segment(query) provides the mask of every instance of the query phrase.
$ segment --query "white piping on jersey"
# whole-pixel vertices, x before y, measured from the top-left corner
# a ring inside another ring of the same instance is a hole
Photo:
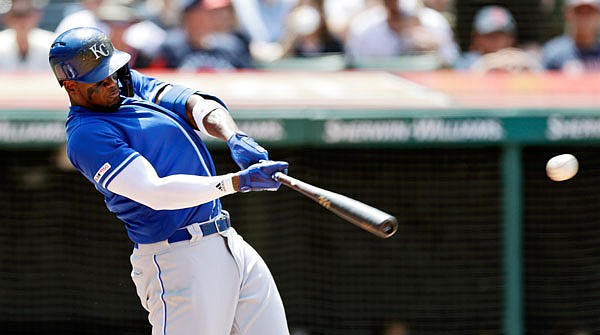
[[[122,167],[130,161],[131,161],[134,156],[139,155],[139,153],[137,152],[135,152],[131,154],[118,165],[104,180],[102,184],[102,187],[106,189],[107,187],[107,182],[112,179],[113,175],[119,171],[120,171]]]

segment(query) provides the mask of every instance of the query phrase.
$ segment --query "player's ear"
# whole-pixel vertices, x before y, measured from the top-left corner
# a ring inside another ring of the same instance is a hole
[[[66,80],[62,82],[63,86],[67,92],[71,92],[75,91],[75,83],[73,81],[69,80]]]

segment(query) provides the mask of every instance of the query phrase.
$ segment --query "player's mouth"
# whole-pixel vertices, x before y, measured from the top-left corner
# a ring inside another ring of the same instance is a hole
[[[110,90],[110,93],[107,94],[107,106],[108,111],[116,111],[119,107],[121,103],[120,90],[118,88]]]
[[[113,89],[109,94],[110,95],[108,95],[110,99],[115,99],[120,98],[120,91],[117,87],[117,89]]]

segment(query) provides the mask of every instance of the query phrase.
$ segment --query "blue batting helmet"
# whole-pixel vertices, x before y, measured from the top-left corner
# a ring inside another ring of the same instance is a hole
[[[72,28],[59,35],[51,45],[49,55],[49,59],[50,65],[57,79],[61,85],[64,80],[72,80],[85,83],[93,83],[98,82],[108,77],[127,64],[131,57],[128,53],[115,49],[112,43],[106,34],[97,28],[88,27]]]

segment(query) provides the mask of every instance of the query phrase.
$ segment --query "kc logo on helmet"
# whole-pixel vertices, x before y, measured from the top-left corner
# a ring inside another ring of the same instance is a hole
[[[100,56],[104,56],[105,57],[109,56],[110,52],[106,45],[102,43],[97,43],[95,44],[89,48],[94,54],[97,60]]]

